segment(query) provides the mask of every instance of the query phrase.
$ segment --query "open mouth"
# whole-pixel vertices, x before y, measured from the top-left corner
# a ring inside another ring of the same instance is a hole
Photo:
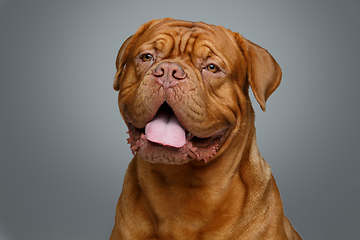
[[[146,124],[146,127],[141,129],[134,127],[131,123],[127,122],[129,130],[128,132],[129,136],[128,140],[133,154],[137,152],[144,158],[151,162],[184,163],[194,159],[207,161],[215,155],[226,133],[226,129],[219,132],[210,137],[204,138],[197,137],[184,128],[179,121],[171,108],[165,101],[158,110],[154,118],[150,122]]]

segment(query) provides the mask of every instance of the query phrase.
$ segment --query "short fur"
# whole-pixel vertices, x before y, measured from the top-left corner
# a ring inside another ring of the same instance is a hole
[[[283,212],[283,206],[277,186],[268,164],[261,156],[257,147],[254,122],[255,117],[248,93],[249,85],[262,109],[265,110],[265,102],[280,84],[281,70],[278,64],[267,51],[238,34],[219,26],[176,20],[167,18],[148,22],[139,28],[137,32],[126,40],[119,51],[116,62],[117,71],[114,82],[114,89],[119,91],[119,108],[130,132],[144,128],[164,102],[170,106],[180,122],[188,132],[200,139],[207,139],[216,135],[218,142],[213,148],[215,154],[206,159],[201,153],[173,158],[171,164],[169,159],[177,154],[175,149],[159,146],[155,149],[149,148],[153,155],[142,153],[149,142],[135,137],[133,147],[135,155],[127,169],[121,194],[116,209],[115,223],[110,240],[144,239],[244,239],[301,239]],[[166,87],[156,82],[153,72],[163,62],[175,63],[186,72],[186,80],[172,80],[175,86]],[[217,72],[208,72],[208,64],[215,64],[219,68]],[[142,56],[147,53],[153,56],[152,62],[142,60]],[[162,157],[155,159],[148,157],[160,153]]]

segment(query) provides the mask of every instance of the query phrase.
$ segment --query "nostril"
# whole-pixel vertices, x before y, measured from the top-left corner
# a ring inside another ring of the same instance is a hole
[[[153,71],[153,75],[157,77],[162,77],[163,76],[165,72],[164,68],[160,68],[158,67]]]
[[[186,76],[186,75],[182,68],[181,68],[178,64],[172,72],[172,76],[177,80],[181,80],[185,78]]]

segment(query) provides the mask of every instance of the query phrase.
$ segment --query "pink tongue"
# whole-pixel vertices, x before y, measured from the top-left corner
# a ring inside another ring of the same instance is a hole
[[[156,115],[154,119],[146,125],[145,130],[145,136],[149,141],[164,145],[173,147],[178,148],[182,147],[186,142],[186,136],[185,132],[183,128],[174,114],[171,115],[165,112],[161,112]]]

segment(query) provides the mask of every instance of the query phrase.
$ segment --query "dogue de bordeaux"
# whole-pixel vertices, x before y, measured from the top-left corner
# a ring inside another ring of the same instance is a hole
[[[130,163],[125,175],[122,191],[116,208],[115,223],[110,240],[145,239],[184,239],[189,240],[224,239],[301,239],[284,214],[280,194],[268,163],[262,158],[257,147],[254,122],[254,113],[249,96],[249,88],[251,88],[257,101],[264,111],[266,101],[279,85],[282,73],[278,64],[266,50],[246,39],[241,35],[219,26],[209,25],[202,22],[191,22],[166,18],[146,23],[124,42],[118,53],[116,61],[116,73],[113,86],[119,92],[118,103],[121,114],[128,128],[129,142],[134,157]]]

